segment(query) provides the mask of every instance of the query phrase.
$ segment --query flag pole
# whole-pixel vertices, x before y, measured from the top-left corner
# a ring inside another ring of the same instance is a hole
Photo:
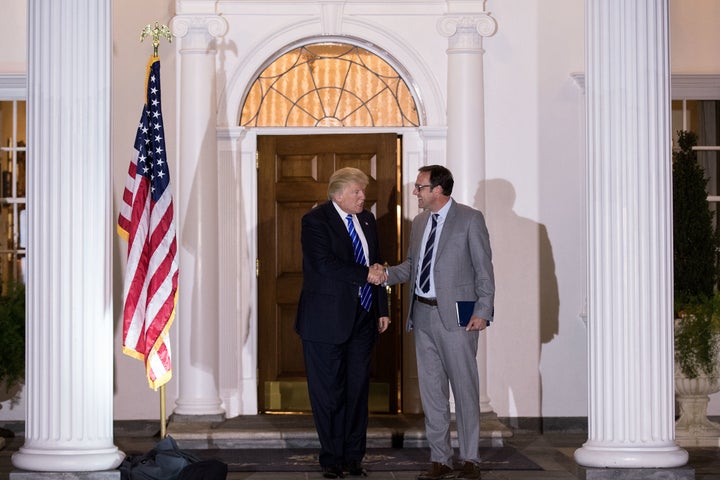
[[[166,436],[166,405],[165,396],[166,398],[165,384],[159,387],[160,393],[160,416],[161,422],[160,435],[160,439],[164,439]]]
[[[167,25],[162,25],[156,20],[153,25],[149,24],[145,26],[141,32],[141,43],[147,35],[152,37],[153,53],[153,57],[158,57],[158,49],[160,41],[160,37],[165,37],[170,44],[172,41],[172,36]],[[163,439],[167,436],[166,403],[166,394],[165,383],[159,387],[160,393],[160,438]]]

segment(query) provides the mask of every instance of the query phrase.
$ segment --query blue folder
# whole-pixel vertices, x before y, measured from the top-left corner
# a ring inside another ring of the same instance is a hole
[[[473,315],[475,303],[475,301],[457,301],[456,304],[457,320],[458,326],[463,327],[467,327],[470,320]],[[487,323],[488,327],[490,325],[490,321],[488,319]]]

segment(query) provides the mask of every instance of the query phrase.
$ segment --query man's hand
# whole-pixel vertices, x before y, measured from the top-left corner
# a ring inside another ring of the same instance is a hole
[[[486,320],[476,316],[472,316],[466,327],[466,331],[480,331],[484,330],[487,326],[487,322]]]
[[[388,329],[389,325],[391,322],[389,318],[390,317],[380,317],[378,321],[378,329],[379,333],[382,333]]]
[[[377,263],[369,268],[367,280],[370,283],[377,285],[381,285],[387,281],[387,275],[383,266]]]

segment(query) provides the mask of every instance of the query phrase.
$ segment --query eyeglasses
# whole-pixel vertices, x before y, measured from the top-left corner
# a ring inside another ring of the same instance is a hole
[[[434,188],[434,186],[430,184],[420,185],[422,184],[415,184],[414,186],[415,190],[420,191],[422,191],[423,188],[430,188],[430,189]]]

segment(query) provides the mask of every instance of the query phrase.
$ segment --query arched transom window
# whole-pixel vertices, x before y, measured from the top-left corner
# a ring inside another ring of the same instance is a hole
[[[250,89],[243,107],[240,124],[249,127],[281,126],[286,127],[376,127],[385,126],[402,127],[419,125],[419,117],[415,102],[406,83],[392,66],[375,54],[358,46],[339,43],[317,43],[296,48],[280,56],[262,71]]]

